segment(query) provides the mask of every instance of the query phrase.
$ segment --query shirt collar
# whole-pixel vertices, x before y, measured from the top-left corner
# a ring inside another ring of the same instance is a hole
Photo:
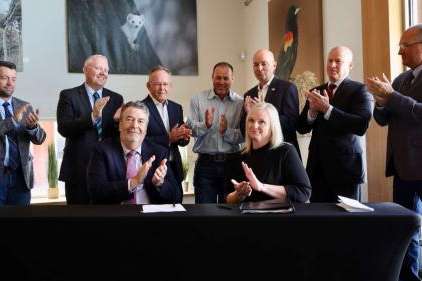
[[[122,142],[121,145],[125,156],[126,158],[126,156],[131,150],[126,148],[124,144]],[[139,155],[143,155],[141,154],[142,150],[142,144],[136,149],[135,150]]]
[[[7,102],[10,104],[8,105],[12,105],[12,96],[10,97],[6,100],[2,99],[0,99],[0,106],[3,106],[4,103]]]
[[[102,96],[102,94],[103,88],[99,89],[100,90],[95,90],[92,88],[86,83],[85,84],[85,88],[87,92],[89,95],[93,95],[96,91],[98,93],[101,98]]]
[[[159,105],[167,106],[168,105],[168,101],[167,99],[163,102],[165,103],[161,103],[157,100],[150,94],[149,95],[153,101],[156,106]]]
[[[258,90],[262,90],[264,88],[270,87],[269,86],[274,78],[274,73],[271,78],[270,78],[266,84],[264,84],[264,85],[261,89],[259,83],[258,85]]]
[[[327,88],[330,84],[335,84],[336,86],[336,90],[344,80],[348,78],[346,76],[345,78],[337,80],[338,81],[333,82],[329,81],[327,84]]]
[[[211,99],[218,98],[220,97],[216,95],[214,91],[214,89],[210,89],[208,95],[208,97],[207,98],[211,100]],[[234,92],[230,89],[228,96],[225,96],[232,101],[236,100],[235,99],[235,92]]]

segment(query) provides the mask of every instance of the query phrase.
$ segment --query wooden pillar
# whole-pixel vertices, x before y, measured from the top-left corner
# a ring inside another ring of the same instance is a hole
[[[403,1],[391,0],[362,0],[362,20],[363,52],[364,78],[374,75],[380,75],[384,72],[390,79],[396,77],[403,69],[400,56],[397,54],[399,40],[404,27],[403,12]],[[381,127],[372,119],[367,134],[366,142],[367,154],[368,186],[368,202],[392,201],[392,178],[385,178],[386,149],[387,135],[387,127]]]

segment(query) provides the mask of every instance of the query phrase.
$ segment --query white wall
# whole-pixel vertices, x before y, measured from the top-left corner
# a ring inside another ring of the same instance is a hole
[[[323,12],[324,58],[326,58],[328,53],[331,48],[340,45],[345,45],[352,49],[354,56],[354,66],[351,73],[352,80],[363,81],[363,61],[362,40],[361,7],[361,2],[356,0],[323,0]]]
[[[211,69],[216,62],[225,60],[233,64],[235,71],[235,78],[234,89],[239,93],[243,93],[254,81],[252,71],[250,54],[258,47],[268,46],[267,5],[267,0],[256,0],[246,8],[240,0],[197,0],[199,76],[175,76],[173,80],[174,89],[170,98],[184,105],[188,114],[188,106],[191,95],[211,86]],[[55,118],[56,107],[60,90],[66,88],[73,87],[81,84],[83,80],[82,74],[67,73],[67,46],[65,0],[22,0],[24,72],[18,74],[18,80],[15,95],[31,102],[35,107],[40,109],[41,118]],[[114,74],[109,77],[107,87],[122,94],[126,100],[142,99],[146,94],[146,75],[120,75]],[[245,61],[241,60],[240,55],[243,50],[248,55]],[[247,84],[246,78],[250,79]],[[257,41],[252,42],[251,38]]]
[[[252,57],[256,50],[263,48],[269,48],[268,4],[268,0],[256,0],[251,2],[249,6],[243,6],[244,16],[243,33],[244,31],[244,51],[246,56],[244,61],[245,81],[243,92],[256,85],[257,81],[254,75],[252,65]]]

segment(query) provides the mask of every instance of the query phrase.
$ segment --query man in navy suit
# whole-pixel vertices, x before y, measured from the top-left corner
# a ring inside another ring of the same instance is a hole
[[[334,47],[328,54],[326,69],[329,82],[310,90],[307,94],[307,101],[298,121],[298,131],[303,134],[312,131],[312,136],[309,148],[307,170],[312,186],[311,202],[337,202],[337,195],[359,199],[360,191],[360,185],[364,180],[364,166],[363,151],[359,137],[366,133],[372,113],[372,100],[364,84],[354,81],[348,78],[352,65],[353,54],[348,47]]]
[[[37,144],[42,144],[46,138],[46,134],[38,123],[38,115],[33,110],[29,103],[12,96],[14,92],[16,83],[16,68],[15,64],[5,61],[0,61],[0,206],[5,205],[19,205],[24,206],[29,205],[31,196],[30,191],[33,187],[33,171],[32,156],[30,152],[30,143]]]
[[[179,183],[184,181],[182,161],[178,146],[186,146],[189,142],[191,134],[191,130],[185,126],[183,118],[183,110],[181,105],[168,99],[168,95],[171,88],[171,74],[169,70],[162,66],[157,66],[150,71],[147,86],[149,94],[143,101],[149,109],[150,116],[148,124],[146,139],[150,142],[161,146],[168,151],[168,155],[169,163]]]
[[[67,204],[86,204],[90,202],[86,184],[86,166],[93,148],[103,139],[118,134],[117,127],[113,118],[116,111],[123,104],[123,96],[104,88],[108,78],[109,67],[107,57],[100,55],[92,55],[86,59],[83,69],[85,77],[85,83],[77,87],[61,91],[57,109],[57,116],[58,130],[61,135],[66,138],[63,158],[60,171],[59,180],[65,181],[65,188]]]
[[[167,150],[159,146],[144,141],[147,130],[149,115],[148,108],[141,102],[128,102],[122,107],[119,122],[120,138],[109,138],[96,146],[88,166],[87,180],[92,202],[98,204],[129,203],[138,204],[159,203],[177,203],[182,202],[182,190],[181,186],[174,177],[172,170],[167,168]]]
[[[253,55],[253,68],[255,76],[259,83],[257,85],[244,94],[244,108],[240,125],[240,126],[243,135],[245,131],[245,124],[246,116],[252,104],[259,101],[273,104],[278,111],[284,139],[284,141],[288,142],[294,145],[300,156],[300,152],[296,132],[296,125],[299,114],[299,101],[297,87],[292,83],[276,78],[274,75],[277,63],[272,52],[267,49],[260,49]]]
[[[411,68],[398,76],[391,85],[385,75],[381,78],[376,77],[368,78],[368,88],[375,98],[376,104],[374,111],[374,118],[379,125],[384,126],[388,125],[387,151],[386,162],[386,177],[394,176],[393,187],[393,201],[422,215],[422,175],[421,171],[422,163],[422,23],[409,28],[402,35],[399,46],[400,46],[399,54],[402,58],[403,64]],[[419,229],[413,236],[404,260],[400,274],[400,280],[418,280],[420,248],[419,244],[420,236]]]

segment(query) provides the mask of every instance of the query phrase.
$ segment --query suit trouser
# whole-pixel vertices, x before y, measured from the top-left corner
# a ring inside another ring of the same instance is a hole
[[[90,203],[90,199],[86,183],[76,183],[67,181],[66,183],[65,181],[65,189],[66,201],[68,205],[77,204],[88,204]]]
[[[405,207],[418,213],[418,214],[422,214],[422,206],[421,202],[422,194],[422,181],[405,181],[401,179],[397,176],[395,176],[393,186],[393,201]],[[420,280],[418,276],[419,269],[420,248],[419,242],[420,238],[420,229],[412,236],[412,238],[404,258],[400,274],[400,281],[416,280]]]
[[[23,175],[22,168],[20,167],[13,171],[4,167],[0,167],[0,205],[11,205],[28,206],[30,203],[31,195],[30,190],[26,186],[25,180]]]
[[[200,156],[196,162],[194,173],[195,202],[196,204],[205,203],[222,203],[225,201],[224,194],[224,185],[225,177],[224,168],[225,166],[224,161],[213,161],[201,159]]]
[[[334,184],[327,180],[323,177],[322,173],[317,173],[316,172],[317,176],[310,177],[311,184],[312,190],[310,201],[313,202],[331,202],[335,203],[338,202],[338,195],[347,197],[355,199],[360,201],[360,192],[361,184],[357,183]]]

